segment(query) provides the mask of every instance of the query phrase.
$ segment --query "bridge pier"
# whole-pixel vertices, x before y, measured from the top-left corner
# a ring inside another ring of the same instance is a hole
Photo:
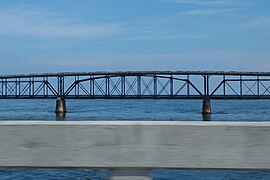
[[[65,98],[61,97],[58,97],[56,101],[56,108],[55,113],[58,115],[64,115],[66,112],[66,102]]]
[[[209,98],[205,98],[204,100],[203,98],[203,102],[202,113],[204,115],[209,115],[213,112],[211,112],[211,108],[210,99]]]

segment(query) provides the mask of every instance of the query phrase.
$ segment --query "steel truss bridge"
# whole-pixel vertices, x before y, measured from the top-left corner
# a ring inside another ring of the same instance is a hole
[[[78,72],[37,74],[5,75],[0,76],[0,98],[5,99],[15,99],[19,98],[38,99],[46,98],[45,99],[61,97],[67,99],[96,99],[100,98],[105,99],[206,99],[270,99],[270,72],[250,72],[196,71],[129,71],[127,72]]]

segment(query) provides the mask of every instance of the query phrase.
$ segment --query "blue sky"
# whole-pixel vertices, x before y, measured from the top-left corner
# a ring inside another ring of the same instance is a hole
[[[1,64],[0,68],[1,74],[76,71],[104,71],[147,70],[204,70],[239,71],[270,71],[270,0],[264,0],[126,0],[0,0],[0,58]]]

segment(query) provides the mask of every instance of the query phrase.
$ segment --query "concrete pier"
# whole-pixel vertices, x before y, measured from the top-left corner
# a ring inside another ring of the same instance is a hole
[[[202,114],[211,114],[212,112],[211,113],[211,108],[210,99],[209,98],[205,98],[203,101]]]
[[[62,97],[58,97],[56,101],[56,108],[55,113],[58,115],[63,115],[63,117],[66,112],[66,100]]]

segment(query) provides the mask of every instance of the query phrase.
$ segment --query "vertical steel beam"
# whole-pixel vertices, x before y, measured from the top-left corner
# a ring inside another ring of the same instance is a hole
[[[17,78],[15,78],[15,94],[14,94],[17,98],[18,96],[17,94],[18,90],[17,92],[18,84]]]
[[[210,80],[209,82],[210,78],[211,75],[207,75],[207,97],[209,97],[210,91]]]
[[[48,84],[46,87],[46,96],[48,96]],[[46,79],[46,82],[50,81],[49,80],[47,76],[45,79]]]
[[[62,96],[61,95],[61,89],[60,91],[61,87],[61,77],[56,78],[58,79],[58,85],[57,83],[58,87],[58,97]]]
[[[170,78],[170,96],[173,97],[174,93],[174,89],[173,86],[174,88],[173,83],[173,76],[171,73]]]
[[[125,76],[121,76],[121,96],[124,97],[125,97],[125,91],[126,77]]]
[[[91,76],[89,76],[89,91],[91,97],[92,95],[92,87],[91,80]]]
[[[18,93],[19,98],[21,95],[21,78],[19,78],[18,84],[19,82]]]
[[[240,93],[242,99],[243,93],[243,82],[242,75],[240,75]]]
[[[107,74],[106,79],[106,96],[110,96],[110,86],[109,88],[110,84],[110,78]]]
[[[207,84],[206,75],[203,75],[204,81],[203,80],[204,84],[204,99],[206,99],[206,92]]]
[[[226,97],[226,82],[227,84],[226,80],[226,77],[227,76],[223,75],[223,96],[224,100]]]
[[[141,82],[141,77],[139,74],[137,77],[137,96],[141,96],[141,87],[142,89]]]
[[[203,101],[202,114],[204,115],[213,113],[211,111],[211,107],[209,93],[209,76],[210,75],[207,74],[203,75],[204,79],[204,97]]]
[[[91,85],[92,83],[92,96],[94,99],[95,93],[95,78],[96,77],[92,76]]]
[[[64,98],[64,76],[59,76],[58,79],[58,96]]]
[[[77,98],[80,94],[80,90],[79,83],[77,83],[75,89],[75,94]],[[79,76],[75,76],[76,81],[79,81],[80,79],[80,77]]]
[[[75,93],[74,95],[77,97],[77,85],[76,83],[74,90],[75,90],[74,94]],[[77,80],[77,76],[75,76],[74,79],[75,83]]]
[[[60,96],[62,96],[61,91],[62,93],[62,88],[61,90],[62,86],[61,88],[62,82],[62,77],[58,77],[58,96],[62,97]]]
[[[154,75],[153,80],[154,84],[153,82],[154,88],[154,95],[156,98],[157,94],[157,79],[156,75]],[[149,88],[150,88],[150,87],[149,86]]]
[[[190,82],[189,84],[190,80],[190,76],[191,75],[187,74],[187,83],[186,81],[187,85],[187,96],[189,99],[190,95]]]
[[[257,76],[257,92],[258,100],[260,97],[260,78],[261,77]]]
[[[35,94],[35,77],[32,77],[32,95],[34,98]]]
[[[209,98],[210,87],[209,78],[210,76],[208,74],[204,74],[206,75],[203,75],[204,79],[204,98]]]
[[[204,80],[204,97],[205,99],[209,97],[209,75],[205,74],[204,76],[203,74]]]

